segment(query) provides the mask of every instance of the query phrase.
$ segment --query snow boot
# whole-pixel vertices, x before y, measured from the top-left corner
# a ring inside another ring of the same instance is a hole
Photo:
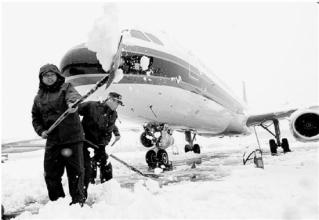
[[[102,168],[101,166],[101,173],[100,175],[101,183],[103,183],[107,181],[108,181],[113,178],[112,171],[112,165],[113,164],[110,163],[106,164],[106,166]]]

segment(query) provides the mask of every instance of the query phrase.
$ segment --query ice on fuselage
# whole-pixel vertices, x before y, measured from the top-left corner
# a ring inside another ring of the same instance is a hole
[[[148,70],[150,62],[150,59],[148,57],[144,56],[142,56],[140,61],[140,65],[143,71]]]
[[[122,69],[118,69],[115,73],[115,78],[114,76],[113,82],[118,83],[123,77],[124,76],[123,71]]]
[[[102,66],[103,69],[107,72],[110,68],[112,61],[114,55],[116,54],[119,40],[120,38],[120,32],[117,5],[113,3],[109,3],[104,6],[104,12],[103,16],[99,18],[95,21],[93,29],[89,32],[88,36],[88,40],[86,43],[87,48],[92,51],[96,52],[97,58]]]

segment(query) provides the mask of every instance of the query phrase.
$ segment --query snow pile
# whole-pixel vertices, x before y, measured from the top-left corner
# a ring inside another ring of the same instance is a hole
[[[108,71],[112,62],[113,56],[116,54],[120,37],[120,33],[118,17],[118,11],[117,7],[115,3],[109,3],[104,6],[104,13],[102,17],[96,20],[93,28],[90,32],[88,36],[88,40],[86,44],[89,50],[96,52],[97,59],[98,59],[102,66],[105,71]]]
[[[219,140],[217,150],[213,148],[203,148],[203,153],[207,153],[208,149],[217,156],[209,161],[203,160],[202,164],[197,164],[195,169],[187,169],[194,174],[194,180],[189,179],[183,179],[176,183],[160,184],[156,181],[143,178],[134,179],[135,173],[113,160],[114,178],[104,184],[90,185],[88,192],[89,196],[83,209],[79,205],[68,206],[71,199],[68,193],[66,177],[63,177],[63,181],[66,197],[55,202],[47,202],[47,193],[43,175],[43,151],[14,154],[9,154],[9,160],[2,165],[2,203],[8,212],[18,210],[24,205],[32,201],[41,207],[39,214],[24,213],[16,219],[89,219],[122,218],[127,219],[180,218],[203,218],[218,219],[222,218],[243,219],[319,219],[318,192],[318,143],[291,143],[292,152],[287,154],[280,154],[274,157],[268,154],[264,155],[265,169],[257,169],[250,161],[246,166],[242,165],[241,158],[242,152],[232,150],[238,143],[237,139],[229,139],[226,144]],[[145,163],[142,152],[119,152],[115,155],[131,164]],[[130,180],[134,180],[132,185],[127,188],[127,184]],[[177,180],[178,178],[167,176],[167,179]],[[182,151],[180,157],[186,156]],[[227,157],[217,157],[222,154]],[[252,137],[248,142],[253,141]]]
[[[13,211],[22,208],[26,204],[37,202],[43,202],[48,201],[48,197],[44,180],[43,171],[43,162],[40,160],[43,159],[43,151],[38,151],[25,153],[9,154],[8,160],[2,167],[2,203],[8,211]]]
[[[163,172],[163,169],[161,168],[155,168],[154,171],[155,174],[159,174]]]
[[[141,61],[140,59],[140,64],[143,71],[147,70],[149,67],[150,62],[150,58],[146,57],[147,56],[142,56]]]
[[[124,76],[123,70],[118,68],[115,73],[115,76],[113,80],[114,83],[118,83]]]

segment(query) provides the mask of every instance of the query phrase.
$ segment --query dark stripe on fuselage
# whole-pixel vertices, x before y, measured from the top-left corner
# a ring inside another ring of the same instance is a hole
[[[147,84],[154,85],[167,86],[179,88],[205,96],[204,98],[213,100],[214,101],[211,97],[206,96],[205,94],[201,94],[201,91],[197,88],[187,83],[183,82],[178,82],[178,79],[174,78],[169,79],[169,78],[164,77],[148,76],[132,74],[125,74],[118,84]],[[93,84],[100,80],[104,77],[104,74],[100,74],[99,76],[95,75],[94,76],[89,74],[87,75],[82,75],[71,79],[69,78],[66,80],[71,83],[72,83],[73,86],[81,86]]]
[[[176,78],[180,77],[182,81],[188,84],[194,89],[191,90],[208,98],[211,99],[225,107],[234,112],[241,113],[243,112],[243,108],[239,102],[231,96],[215,82],[203,73],[200,73],[198,69],[180,58],[173,55],[164,52],[149,48],[138,46],[131,46],[125,45],[123,55],[125,57],[137,55],[143,56],[144,55],[148,56],[153,57],[153,61],[150,68],[154,70],[151,75],[155,76],[171,78]]]
[[[148,48],[140,46],[136,46],[124,45],[123,50],[124,48],[124,52],[121,53],[125,55],[125,52],[128,52],[137,54],[150,56],[159,58],[164,59],[170,62],[173,62],[183,67],[188,70],[190,68],[192,71],[193,72],[197,74],[200,74],[200,72],[197,68],[180,58],[168,53],[161,51],[156,50],[151,48]]]
[[[213,101],[234,112],[241,113],[243,110],[242,106],[231,96],[223,89],[204,74],[200,74],[198,69],[182,59],[171,54],[145,47],[124,45],[124,50],[121,57],[128,58],[135,56],[147,56],[152,57],[152,63],[149,69],[153,70],[149,77],[141,72],[134,72],[138,74],[129,74],[133,71],[124,72],[124,77],[119,83],[127,83],[148,84],[172,86],[187,90],[188,91],[193,92]],[[88,73],[99,73],[85,66],[85,56],[82,56],[83,64],[80,62],[70,64],[69,61],[64,63],[61,67],[66,71],[62,72],[67,76],[71,73],[71,67],[76,70],[73,75],[82,75]],[[102,77],[89,77],[85,76],[85,78],[80,77],[71,80],[75,86],[82,85],[94,84]],[[92,56],[88,50],[87,55]],[[100,65],[97,60],[97,66]],[[69,60],[73,60],[71,56]],[[66,68],[69,64],[70,68]],[[180,79],[180,83],[176,82]]]

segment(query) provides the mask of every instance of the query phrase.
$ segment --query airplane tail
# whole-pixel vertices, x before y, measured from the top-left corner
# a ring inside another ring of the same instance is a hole
[[[244,104],[248,104],[247,100],[246,89],[245,81],[242,81],[242,84],[243,88],[242,86],[243,92],[243,101],[246,103]]]

